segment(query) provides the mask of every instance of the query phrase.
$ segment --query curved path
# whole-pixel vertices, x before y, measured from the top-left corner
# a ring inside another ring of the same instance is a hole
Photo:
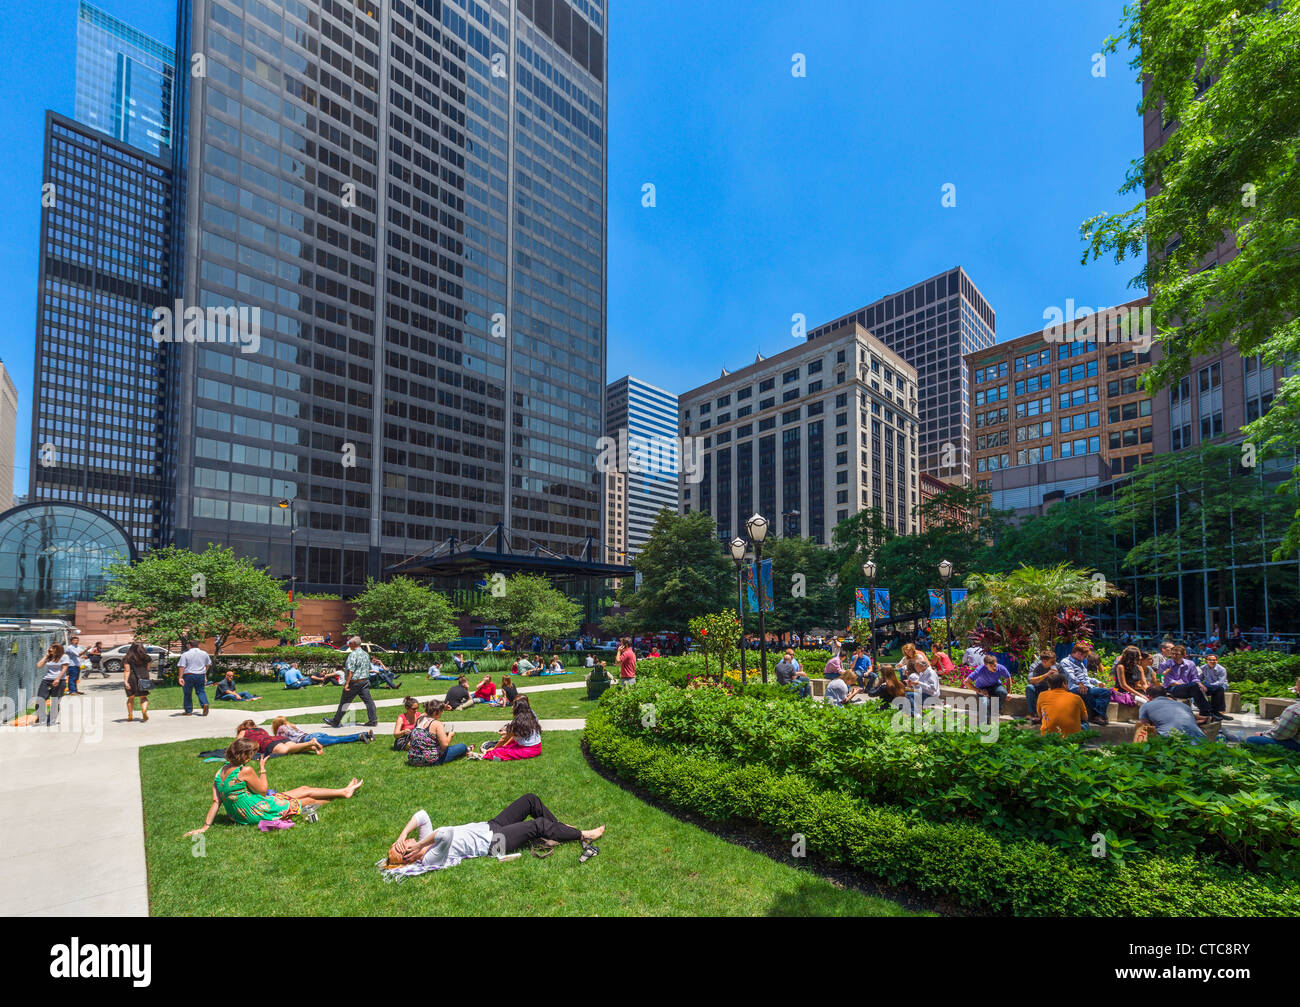
[[[148,723],[126,721],[121,686],[117,679],[82,681],[86,696],[64,698],[57,728],[0,727],[0,916],[143,916],[149,914],[138,749],[149,745],[233,735],[236,725],[251,714],[261,723],[281,714],[293,717],[333,713],[337,704],[246,712],[235,706],[213,705],[208,717],[185,716],[178,710],[155,710]],[[455,721],[458,733],[496,732],[503,714],[497,710],[490,720]],[[541,719],[543,730],[582,730],[585,719]],[[520,694],[586,687],[584,681],[520,687]],[[401,706],[402,699],[376,699],[377,707]]]

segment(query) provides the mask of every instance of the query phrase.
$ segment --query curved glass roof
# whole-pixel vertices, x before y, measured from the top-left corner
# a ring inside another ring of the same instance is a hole
[[[42,617],[71,616],[77,600],[95,600],[106,585],[105,571],[114,561],[134,559],[134,548],[120,526],[107,516],[81,505],[52,502],[39,502],[20,506],[0,514],[0,615]]]

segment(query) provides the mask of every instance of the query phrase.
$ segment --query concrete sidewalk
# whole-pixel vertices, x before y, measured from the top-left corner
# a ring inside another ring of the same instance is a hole
[[[153,711],[148,722],[126,720],[124,698],[119,680],[81,681],[87,695],[64,698],[58,727],[0,727],[0,916],[141,916],[149,914],[138,749],[143,746],[234,735],[237,724],[251,715],[261,722],[281,713],[291,716],[333,711],[335,706],[252,712],[213,705],[209,716],[184,716],[180,710]],[[458,733],[494,733],[507,716],[500,708],[484,708],[493,719],[454,722]],[[543,730],[582,730],[585,719],[542,719]],[[583,687],[584,682],[524,687],[521,692]],[[377,700],[377,705],[400,705],[401,699]]]

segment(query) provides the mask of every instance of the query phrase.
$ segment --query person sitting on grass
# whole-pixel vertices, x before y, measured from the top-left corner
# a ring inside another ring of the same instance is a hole
[[[484,678],[477,689],[473,692],[473,698],[476,703],[481,703],[493,706],[500,706],[501,704],[495,697],[497,689],[490,675]]]
[[[512,669],[512,673],[525,677],[534,675],[539,669],[538,665],[529,659],[527,655],[521,655],[519,659]]]
[[[526,697],[519,697],[512,706],[513,717],[511,722],[499,729],[499,741],[495,743],[485,743],[483,752],[477,753],[471,749],[469,754],[471,758],[500,761],[511,761],[532,758],[540,755],[542,738],[540,724]]]
[[[603,836],[604,826],[583,830],[561,823],[536,795],[528,793],[515,800],[491,820],[455,826],[434,827],[428,814],[422,808],[413,815],[378,866],[407,876],[452,867],[464,860],[492,855],[502,859],[517,857],[516,851],[529,844],[540,842],[549,847],[565,842],[580,841],[583,845],[582,862],[599,852],[590,842]],[[417,831],[418,839],[409,838],[413,831]]]
[[[419,702],[415,697],[408,696],[403,699],[403,712],[399,714],[394,726],[394,738],[392,747],[394,751],[405,751],[408,746],[410,733],[418,721],[420,715]]]
[[[440,680],[445,677],[442,672],[442,666],[441,661],[435,658],[427,670],[427,677],[432,680]],[[447,676],[453,678],[454,680],[454,676]]]
[[[466,676],[462,675],[457,678],[456,684],[450,687],[444,699],[444,703],[452,710],[462,710],[472,707],[476,701],[472,698],[469,690]]]
[[[1004,682],[1010,683],[1011,676],[1007,668],[998,661],[995,654],[985,653],[981,665],[962,679],[963,686],[973,688],[980,697],[987,699],[996,698],[1000,704],[1005,702],[1009,692]],[[987,720],[993,717],[991,703],[981,703]]]
[[[434,699],[426,702],[423,715],[419,717],[408,737],[407,754],[407,764],[420,767],[442,765],[465,756],[470,749],[466,744],[453,742],[455,729],[442,723],[441,718],[447,707],[443,701]]]
[[[1060,669],[1066,676],[1069,687],[1083,699],[1090,715],[1089,723],[1099,726],[1104,726],[1108,723],[1107,712],[1111,697],[1110,690],[1102,687],[1100,682],[1089,674],[1087,663],[1088,647],[1084,642],[1077,642],[1072,647],[1071,654],[1060,662]]]
[[[1041,724],[1040,734],[1056,733],[1066,736],[1079,733],[1088,717],[1087,709],[1082,697],[1067,688],[1067,679],[1060,671],[1051,670],[1041,676],[1037,700],[1038,718]]]
[[[464,653],[455,653],[453,659],[455,670],[457,675],[466,675],[472,673],[478,674],[478,670],[476,661],[466,659]]]
[[[245,691],[241,691],[236,688],[233,670],[227,670],[223,678],[216,686],[216,699],[238,702],[251,701],[262,698]]]
[[[312,680],[299,669],[298,662],[294,661],[284,672],[284,689],[297,689],[304,688],[312,684]]]
[[[1243,741],[1253,746],[1264,746],[1271,749],[1275,746],[1293,752],[1300,752],[1300,702],[1296,702],[1285,708],[1277,719],[1272,728],[1265,732],[1247,737]],[[1292,689],[1293,694],[1300,696],[1300,678]]]
[[[811,684],[796,658],[792,648],[787,648],[784,653],[783,658],[775,667],[776,680],[778,684],[797,692],[800,698],[807,698],[811,692]]]
[[[518,697],[518,690],[511,680],[510,676],[507,675],[502,677],[501,688],[504,703],[513,704],[514,700]]]
[[[261,755],[256,772],[247,763],[258,751],[257,745],[249,739],[240,738],[231,743],[225,753],[225,763],[217,770],[212,787],[212,801],[203,826],[184,834],[188,837],[207,832],[220,808],[236,824],[254,824],[284,820],[308,811],[314,812],[316,806],[333,800],[351,798],[364,781],[354,777],[346,787],[335,789],[300,787],[285,791],[270,790],[266,772],[266,754]]]
[[[563,663],[559,655],[554,655],[547,667],[547,674],[556,675],[565,673]]]
[[[325,747],[341,744],[360,742],[368,744],[374,740],[374,730],[344,735],[333,735],[322,732],[305,732],[283,716],[276,716],[271,723],[271,729],[277,738],[297,743],[315,741]]]
[[[1199,725],[1206,721],[1196,717],[1186,705],[1171,697],[1163,686],[1153,685],[1147,689],[1148,701],[1141,708],[1133,739],[1135,743],[1149,740],[1153,733],[1166,737],[1176,732],[1184,734],[1194,742],[1205,741],[1206,736]]]
[[[1048,678],[1056,668],[1055,652],[1047,651],[1040,654],[1028,670],[1025,692],[1028,718],[1031,723],[1040,725],[1042,720],[1037,711],[1037,697],[1048,688]]]
[[[253,720],[249,719],[242,722],[237,729],[236,739],[246,739],[255,745],[260,755],[289,755],[306,753],[321,754],[324,746],[315,740],[296,742],[277,737],[257,726]]]

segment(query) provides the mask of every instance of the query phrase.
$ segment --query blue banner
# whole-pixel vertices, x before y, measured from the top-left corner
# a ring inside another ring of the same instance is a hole
[[[929,589],[928,594],[930,606],[930,619],[945,619],[946,615],[944,599],[944,594],[942,589]]]
[[[950,590],[951,599],[954,610],[960,603],[964,601],[968,594],[968,589],[960,588]]]
[[[874,614],[874,618],[878,621],[890,618],[890,593],[888,589],[880,589],[875,589],[873,602]]]
[[[752,613],[758,611],[758,599],[756,594],[755,563],[751,561],[743,566],[743,577],[748,611]],[[763,611],[768,612],[773,611],[774,607],[773,596],[772,559],[764,559],[762,565]]]
[[[867,599],[869,589],[857,588],[855,592],[855,617],[861,619],[873,618],[877,621],[890,618],[890,597],[888,589],[875,589],[873,603],[874,613],[868,612]]]
[[[863,588],[855,588],[855,617],[859,619],[868,619],[869,615],[866,598],[867,589]]]

